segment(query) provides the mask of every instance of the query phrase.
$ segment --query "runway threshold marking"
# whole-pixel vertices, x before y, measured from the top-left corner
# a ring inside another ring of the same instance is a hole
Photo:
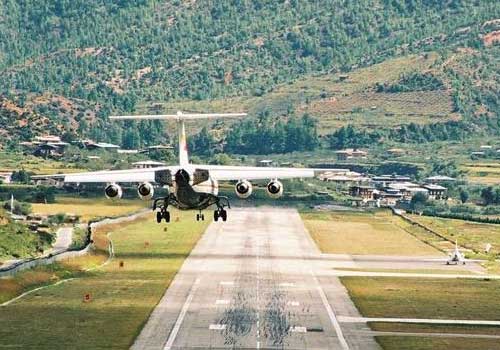
[[[289,306],[298,306],[301,304],[297,301],[288,301],[287,304]]]
[[[290,328],[290,331],[296,333],[307,333],[307,328],[302,326],[294,326]]]
[[[187,312],[191,303],[195,293],[199,286],[200,282],[200,278],[197,278],[194,283],[184,304],[174,326],[164,347],[163,350],[170,350],[180,329],[180,327]]]
[[[226,305],[230,304],[230,300],[224,299],[218,299],[220,300],[216,300],[215,304],[218,305]]]
[[[225,330],[226,328],[226,324],[210,324],[209,327],[210,330]]]
[[[233,286],[234,284],[234,282],[232,281],[222,281],[221,280],[220,285],[229,286]]]

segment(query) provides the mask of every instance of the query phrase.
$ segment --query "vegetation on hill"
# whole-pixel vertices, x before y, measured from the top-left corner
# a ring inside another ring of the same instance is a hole
[[[140,106],[150,106],[153,112],[163,111],[165,104],[181,101],[205,101],[216,98],[252,99],[272,95],[277,87],[308,76],[346,72],[404,54],[447,49],[438,61],[446,72],[443,83],[451,93],[457,113],[472,114],[484,106],[490,112],[489,106],[496,106],[494,89],[497,83],[477,85],[475,80],[486,80],[497,49],[490,39],[483,39],[496,28],[490,22],[500,15],[498,3],[485,0],[472,2],[455,0],[447,2],[393,0],[358,2],[337,0],[319,1],[237,1],[161,2],[154,0],[124,0],[116,3],[99,0],[56,1],[7,0],[0,7],[3,19],[0,25],[0,63],[2,100],[1,121],[8,135],[27,139],[36,133],[52,131],[91,137],[99,141],[110,141],[132,147],[166,140],[163,128],[156,122],[141,123],[137,129],[130,124],[112,125],[105,119],[110,113],[133,112]],[[438,84],[426,73],[401,77],[398,90],[416,90],[415,84]],[[301,109],[304,99],[292,94],[291,112]],[[453,51],[455,47],[466,47],[475,52],[457,58]],[[317,96],[305,97],[309,102],[328,98],[328,91]],[[465,65],[469,72],[478,72],[472,77],[453,68]],[[354,112],[365,116],[365,111]]]

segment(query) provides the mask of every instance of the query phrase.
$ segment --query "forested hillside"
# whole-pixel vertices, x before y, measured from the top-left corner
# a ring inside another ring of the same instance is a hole
[[[125,142],[131,147],[165,140],[161,127],[144,124],[138,129],[123,131],[122,127],[109,126],[106,118],[110,113],[133,112],[139,109],[159,112],[171,109],[174,103],[234,98],[240,101],[264,98],[286,84],[318,76],[331,77],[396,57],[433,51],[440,55],[430,68],[438,72],[437,76],[410,71],[395,77],[393,82],[364,87],[355,93],[413,93],[439,90],[450,103],[444,102],[438,110],[447,120],[473,116],[486,118],[498,112],[498,22],[500,5],[497,1],[376,0],[357,1],[337,0],[306,1],[246,0],[188,1],[132,0],[4,0],[0,5],[0,57],[1,127],[4,136],[26,139],[43,130],[59,130],[91,137],[100,141]],[[301,99],[286,110],[270,110],[278,116],[308,112],[314,117],[324,118],[336,115],[338,110],[304,108]],[[326,86],[315,96],[307,96],[308,107],[332,97]],[[230,106],[239,110],[244,103]],[[363,109],[353,112],[363,114]]]

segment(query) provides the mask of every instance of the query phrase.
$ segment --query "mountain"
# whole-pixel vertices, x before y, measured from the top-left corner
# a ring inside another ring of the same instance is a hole
[[[0,5],[0,131],[6,139],[28,139],[34,134],[50,131],[73,133],[105,141],[121,143],[129,131],[123,126],[110,125],[106,118],[110,113],[160,112],[179,107],[237,109],[245,107],[253,113],[266,108],[279,115],[307,112],[318,118],[325,134],[353,121],[365,127],[383,127],[389,118],[392,125],[441,123],[477,117],[494,119],[492,124],[498,125],[498,53],[500,3],[488,0],[467,1],[407,0],[323,1],[271,0],[163,1],[155,0],[4,0]],[[143,124],[133,144],[144,144],[164,141],[162,127],[156,124]],[[414,104],[415,112],[404,113],[415,99],[430,99],[433,105],[419,121],[419,106]],[[384,71],[370,71],[370,67],[383,67]],[[403,102],[393,96],[404,93]],[[478,124],[480,128],[489,123],[483,120]]]

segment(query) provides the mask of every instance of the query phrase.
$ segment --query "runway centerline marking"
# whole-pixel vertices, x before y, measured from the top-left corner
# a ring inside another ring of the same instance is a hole
[[[222,281],[221,280],[220,285],[227,286],[233,286],[234,284],[234,282],[232,281]]]
[[[163,350],[170,350],[180,329],[180,327],[187,312],[191,303],[195,293],[200,283],[200,278],[197,278],[194,283],[184,304],[174,326],[164,347]]]
[[[220,300],[216,300],[215,304],[218,305],[226,305],[230,304],[230,300],[224,299],[218,299]]]

